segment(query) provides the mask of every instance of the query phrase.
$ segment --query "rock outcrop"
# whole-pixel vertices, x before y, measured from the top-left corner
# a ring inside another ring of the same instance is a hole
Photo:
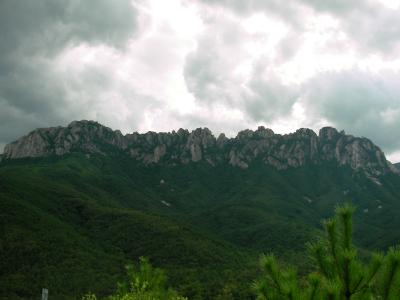
[[[246,168],[255,160],[261,161],[280,170],[299,167],[309,163],[314,164],[325,162],[335,162],[339,165],[347,165],[356,170],[364,170],[369,176],[377,176],[384,173],[399,171],[391,163],[387,161],[383,152],[367,138],[361,138],[339,132],[335,128],[327,127],[321,129],[318,135],[310,129],[302,128],[293,133],[284,135],[276,134],[270,129],[260,127],[254,131],[248,129],[238,133],[235,138],[228,138],[222,133],[216,139],[208,128],[199,128],[191,132],[183,129],[169,133],[148,132],[143,134],[135,133],[124,135],[119,131],[114,131],[94,121],[74,121],[66,127],[58,127],[37,129],[5,147],[3,159],[12,159],[34,157],[41,157],[55,155],[59,156],[74,152],[108,155],[115,153],[128,155],[134,159],[145,164],[161,163],[172,164],[204,161],[214,166],[221,163],[226,163],[242,168]]]

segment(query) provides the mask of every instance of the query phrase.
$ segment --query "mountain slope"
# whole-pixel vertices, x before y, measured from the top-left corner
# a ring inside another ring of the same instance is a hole
[[[328,217],[339,202],[353,202],[358,208],[355,218],[356,242],[365,249],[386,249],[400,240],[398,215],[400,211],[400,177],[377,147],[367,140],[347,136],[332,129],[324,129],[317,138],[308,138],[314,134],[304,129],[287,136],[266,135],[260,138],[260,132],[270,132],[263,128],[255,132],[245,131],[233,139],[217,138],[214,146],[208,144],[207,130],[194,131],[181,140],[175,135],[149,133],[138,136],[134,146],[120,147],[126,137],[115,139],[115,133],[94,122],[79,122],[67,128],[37,130],[7,147],[6,158],[0,165],[0,219],[1,239],[0,298],[36,298],[43,286],[49,287],[57,299],[69,299],[90,290],[102,295],[108,294],[122,273],[124,264],[134,261],[141,255],[148,256],[155,265],[167,269],[172,285],[185,295],[211,299],[229,289],[237,300],[249,297],[249,284],[257,271],[255,264],[260,253],[275,252],[286,261],[297,262],[301,271],[308,267],[304,258],[305,244],[320,233],[322,219]],[[71,128],[82,126],[69,146],[63,146]],[[280,164],[269,163],[269,157],[281,157]],[[216,147],[222,140],[226,144],[221,148]]]
[[[25,299],[35,298],[43,286],[48,287],[56,299],[67,299],[81,295],[89,289],[103,295],[111,292],[117,280],[124,273],[123,268],[126,263],[135,261],[139,256],[148,256],[155,264],[160,265],[169,270],[171,279],[179,278],[178,288],[185,294],[207,293],[206,287],[215,294],[219,282],[214,283],[206,270],[216,266],[229,273],[229,269],[242,265],[247,261],[250,254],[237,248],[232,245],[170,218],[148,212],[153,210],[151,203],[146,209],[143,202],[156,202],[143,192],[128,188],[126,192],[132,191],[130,209],[120,201],[119,186],[128,183],[112,175],[103,175],[95,164],[87,163],[83,157],[71,157],[59,161],[26,163],[17,165],[8,165],[0,168],[1,226],[2,232],[0,254],[2,258],[0,296]],[[153,211],[160,210],[158,198]],[[108,187],[102,184],[102,180],[110,180]],[[143,207],[143,212],[131,207]],[[190,291],[200,287],[205,290]]]

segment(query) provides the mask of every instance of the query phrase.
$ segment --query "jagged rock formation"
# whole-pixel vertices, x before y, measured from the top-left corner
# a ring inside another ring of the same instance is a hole
[[[363,169],[369,176],[376,176],[385,173],[398,171],[385,157],[383,152],[367,138],[361,138],[346,134],[330,127],[321,128],[318,135],[313,130],[302,128],[293,133],[284,135],[276,134],[270,129],[259,127],[256,131],[248,130],[240,131],[235,138],[227,138],[223,133],[216,139],[208,128],[199,128],[191,132],[183,129],[169,133],[162,133],[148,132],[144,134],[135,133],[124,135],[119,131],[114,131],[94,121],[74,121],[66,127],[60,127],[37,129],[5,147],[4,154],[4,159],[11,159],[31,157],[41,157],[53,155],[62,155],[73,152],[95,153],[106,155],[113,153],[124,153],[136,160],[145,164],[160,163],[167,163],[172,164],[204,161],[212,165],[226,163],[242,168],[246,168],[255,160],[261,161],[280,170],[292,167],[299,167],[308,163],[316,164],[332,160],[340,165],[347,165],[356,170]]]

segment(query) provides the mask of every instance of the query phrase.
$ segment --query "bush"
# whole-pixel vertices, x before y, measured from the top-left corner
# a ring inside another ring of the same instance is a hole
[[[153,268],[147,259],[142,257],[141,256],[138,269],[131,265],[127,267],[128,282],[123,283],[119,283],[116,294],[108,297],[107,300],[188,300],[185,298],[180,296],[173,290],[166,286],[166,282],[167,278],[163,270],[157,268]],[[87,294],[81,300],[97,300],[96,296],[92,294]]]

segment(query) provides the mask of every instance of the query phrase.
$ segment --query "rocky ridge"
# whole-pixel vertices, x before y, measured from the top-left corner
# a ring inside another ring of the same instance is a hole
[[[74,152],[108,155],[112,153],[124,153],[144,164],[153,164],[157,163],[174,164],[204,161],[213,166],[217,164],[225,163],[242,168],[247,168],[254,160],[258,160],[279,170],[299,167],[309,163],[316,164],[329,161],[336,162],[340,165],[347,165],[356,170],[362,170],[371,176],[378,176],[384,173],[399,171],[391,163],[387,161],[383,152],[367,138],[354,137],[338,131],[331,127],[325,127],[320,130],[318,135],[311,129],[302,128],[293,133],[281,135],[261,126],[256,131],[246,130],[239,132],[235,138],[228,138],[222,133],[216,138],[208,128],[199,128],[190,132],[184,129],[167,133],[149,132],[142,134],[136,132],[124,135],[119,130],[115,131],[94,121],[74,121],[66,127],[56,127],[36,129],[25,136],[7,145],[4,150],[3,159],[14,159],[32,157],[59,156]]]

